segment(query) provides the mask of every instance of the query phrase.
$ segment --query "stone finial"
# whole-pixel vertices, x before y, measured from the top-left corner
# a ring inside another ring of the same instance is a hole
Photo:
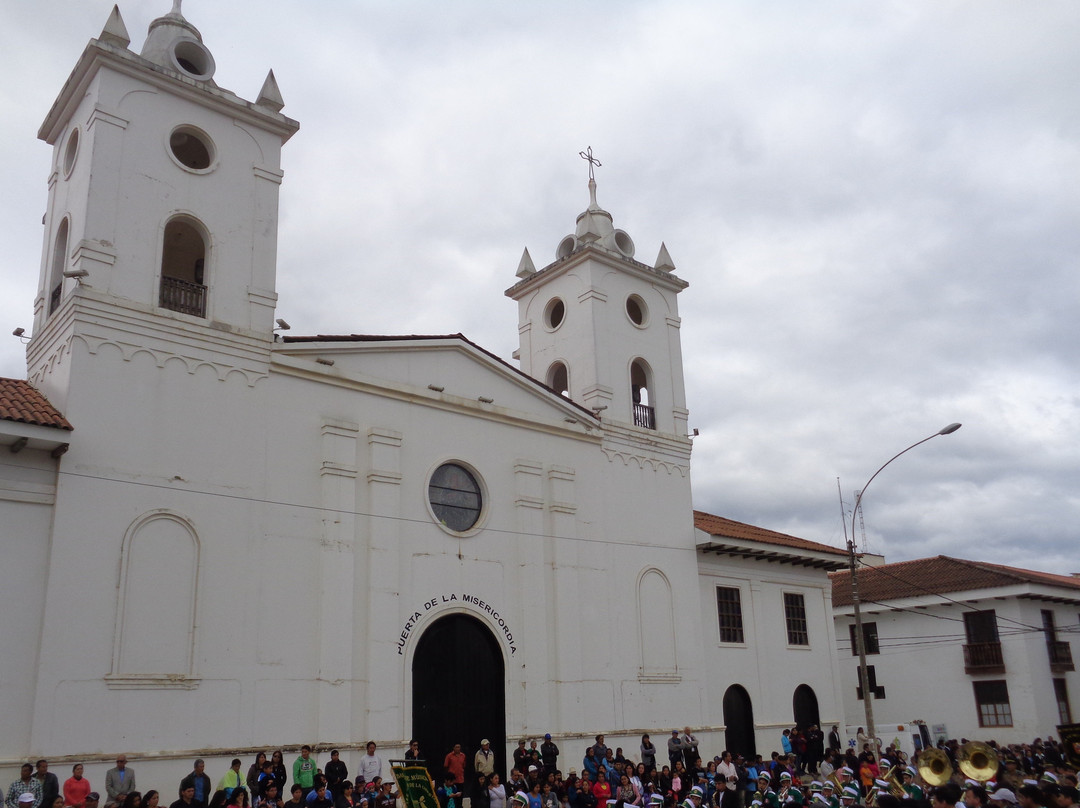
[[[130,44],[130,37],[120,12],[119,7],[115,4],[98,38],[98,39],[125,48]]]
[[[665,244],[662,242],[654,267],[655,269],[670,273],[674,272],[675,267]]]
[[[284,103],[272,69],[268,73],[255,102],[257,105],[269,108],[276,112],[280,111],[284,107]]]
[[[535,273],[536,268],[527,248],[525,248],[516,272],[516,277],[523,279]]]

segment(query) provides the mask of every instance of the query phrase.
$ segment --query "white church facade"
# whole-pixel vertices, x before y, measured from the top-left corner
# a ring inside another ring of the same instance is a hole
[[[138,54],[117,10],[86,48],[38,133],[53,148],[42,262],[25,380],[0,380],[0,512],[5,562],[0,568],[0,607],[6,615],[0,660],[0,765],[6,768],[32,756],[79,758],[102,767],[120,750],[142,771],[180,771],[193,753],[209,758],[312,743],[354,750],[373,737],[393,753],[414,737],[441,755],[455,741],[473,750],[483,736],[507,752],[514,739],[553,733],[574,766],[586,739],[601,731],[635,753],[642,732],[662,746],[670,728],[694,726],[709,756],[731,744],[767,754],[795,720],[843,724],[828,572],[845,564],[841,550],[694,512],[677,296],[685,287],[664,247],[652,266],[636,260],[634,243],[599,205],[590,179],[588,206],[549,264],[537,270],[526,251],[507,295],[519,305],[518,368],[457,334],[283,337],[275,332],[277,219],[282,147],[295,132],[271,73],[254,103],[215,85],[214,60],[197,29],[176,10],[153,22]]]

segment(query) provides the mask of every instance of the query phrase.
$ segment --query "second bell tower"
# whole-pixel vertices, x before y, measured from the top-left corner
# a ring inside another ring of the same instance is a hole
[[[673,274],[675,268],[664,244],[653,267],[635,260],[635,243],[625,231],[614,228],[612,216],[597,204],[595,178],[589,177],[589,207],[577,217],[576,230],[558,244],[555,261],[537,271],[526,249],[517,272],[520,281],[505,292],[519,304],[519,358],[523,371],[612,422],[684,438],[688,434],[677,296],[689,283]]]

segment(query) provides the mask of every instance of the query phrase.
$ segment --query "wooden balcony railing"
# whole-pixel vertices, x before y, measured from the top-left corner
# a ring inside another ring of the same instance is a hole
[[[650,406],[636,403],[633,406],[633,421],[635,426],[650,429],[656,429],[654,408]]]
[[[1005,673],[1005,667],[1002,654],[1001,642],[997,641],[992,642],[970,643],[963,646],[965,669],[965,673]]]
[[[1047,643],[1051,669],[1052,672],[1057,673],[1067,672],[1075,670],[1071,652],[1071,647],[1069,642],[1065,641],[1049,641]]]
[[[199,317],[205,317],[207,286],[170,277],[164,276],[161,279],[160,305],[164,308]]]

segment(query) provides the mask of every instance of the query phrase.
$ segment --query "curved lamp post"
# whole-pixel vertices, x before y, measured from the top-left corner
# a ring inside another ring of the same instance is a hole
[[[871,753],[875,761],[879,759],[873,713],[873,694],[870,689],[866,660],[866,653],[857,580],[855,544],[854,545],[856,515],[866,490],[880,472],[903,454],[938,436],[949,435],[961,428],[961,423],[952,423],[939,431],[909,446],[892,457],[873,474],[858,494],[853,511],[850,537],[847,542],[848,546],[852,601],[855,623],[855,636],[859,662],[859,676],[864,704],[866,729],[870,739]]]

